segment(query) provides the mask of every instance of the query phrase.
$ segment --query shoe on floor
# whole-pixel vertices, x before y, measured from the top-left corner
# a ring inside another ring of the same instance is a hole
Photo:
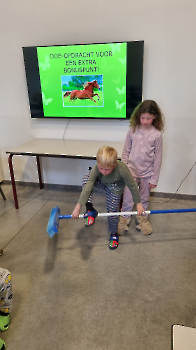
[[[0,338],[0,350],[2,350],[6,349],[6,345],[4,341]]]
[[[124,235],[127,230],[128,232],[129,227],[128,229],[128,225],[129,225],[131,221],[131,216],[130,218],[126,218],[122,216],[120,216],[118,227],[118,234],[120,235]]]
[[[10,314],[5,314],[5,316],[0,315],[0,330],[2,331],[6,331],[8,329],[10,322]],[[0,349],[1,350],[1,347]]]
[[[110,235],[109,244],[109,249],[113,250],[117,248],[118,246],[118,234],[112,234]]]
[[[140,232],[144,235],[150,235],[153,231],[151,226],[148,220],[147,221],[147,216],[141,216],[137,215],[136,217],[137,227],[136,225],[137,230],[142,231]]]

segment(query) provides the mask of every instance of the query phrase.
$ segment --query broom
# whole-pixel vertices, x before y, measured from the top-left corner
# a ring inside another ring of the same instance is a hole
[[[48,220],[47,232],[50,237],[54,237],[54,234],[58,233],[59,225],[59,220],[62,219],[71,219],[73,215],[60,215],[60,209],[57,205],[57,207],[53,208],[50,215],[49,222]],[[188,209],[177,209],[159,210],[155,210],[145,211],[145,215],[152,214],[156,214],[175,213],[194,212],[196,212],[196,208],[192,208]],[[137,215],[137,211],[132,211],[134,212],[118,212],[102,213],[98,213],[97,216],[102,217],[110,216]],[[78,218],[84,218],[84,214],[80,214]]]

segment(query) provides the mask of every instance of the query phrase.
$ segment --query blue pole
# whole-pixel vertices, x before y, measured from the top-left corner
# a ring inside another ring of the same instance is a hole
[[[169,213],[173,213],[188,212],[196,212],[196,208],[191,208],[187,209],[177,209],[161,210],[152,210],[151,209],[150,214],[154,214]]]

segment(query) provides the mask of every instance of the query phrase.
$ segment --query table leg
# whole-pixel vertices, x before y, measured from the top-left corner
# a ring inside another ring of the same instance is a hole
[[[0,186],[0,192],[4,200],[6,200],[6,198],[4,194],[2,189],[1,188],[1,183]]]
[[[14,156],[10,154],[8,157],[8,161],[9,165],[10,173],[12,185],[13,193],[15,205],[16,210],[17,209],[19,208],[18,203],[16,188],[14,174],[12,162],[12,157]]]
[[[39,183],[40,189],[44,188],[43,187],[42,178],[41,169],[39,156],[36,156],[37,164],[38,173]]]

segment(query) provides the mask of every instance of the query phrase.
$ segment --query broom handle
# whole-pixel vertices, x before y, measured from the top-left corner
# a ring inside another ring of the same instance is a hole
[[[135,212],[118,212],[102,213],[98,213],[97,216],[103,217],[124,215],[136,215],[137,213],[137,211],[133,211]],[[58,215],[58,218],[61,219],[68,219],[72,218],[72,215]],[[84,218],[84,214],[80,214],[78,218]],[[146,210],[146,214],[150,214],[149,210],[148,213]]]
[[[125,215],[129,216],[127,215],[137,215],[137,211],[132,211],[134,212],[114,212],[110,213],[112,212],[108,213],[98,213],[98,216],[102,216],[101,217],[105,216],[109,217],[107,216],[118,216],[122,215],[121,216]],[[144,213],[149,214],[150,214],[149,210],[147,213],[147,211]]]
[[[177,209],[161,210],[157,210],[145,211],[145,213],[144,215],[152,214],[156,214],[173,213],[190,212],[196,212],[196,208],[190,208],[188,209]],[[128,216],[133,215],[137,215],[137,211],[133,211],[131,212],[118,212],[102,213],[98,213],[98,216],[102,217],[113,216],[121,216],[126,215]],[[67,219],[72,218],[72,215],[59,215],[58,218],[61,219]],[[80,214],[79,217],[80,218],[84,218],[84,214]]]
[[[150,214],[156,214],[173,213],[190,212],[196,212],[196,208],[191,208],[187,209],[175,209],[161,210],[157,210],[145,211],[144,216]],[[137,211],[132,211],[134,212],[122,212],[104,213],[98,213],[98,216],[112,216],[119,215],[123,216],[137,215]]]

